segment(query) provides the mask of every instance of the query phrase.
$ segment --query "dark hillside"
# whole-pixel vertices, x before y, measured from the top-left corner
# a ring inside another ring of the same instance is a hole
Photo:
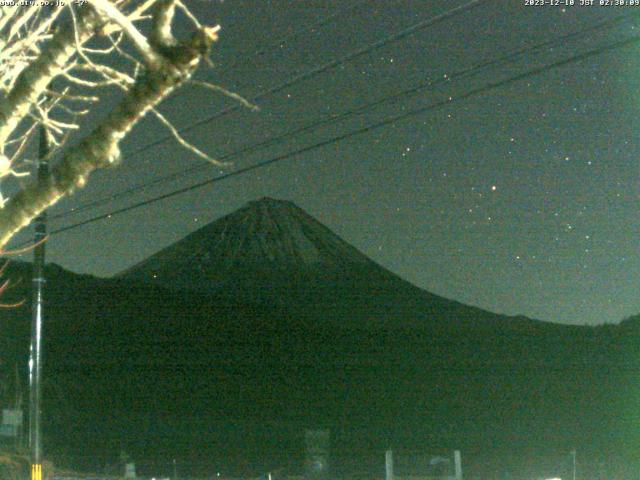
[[[624,458],[626,466],[638,460],[640,412],[640,324],[632,318],[619,325],[594,328],[558,325],[519,317],[504,317],[424,292],[383,269],[322,227],[313,227],[334,257],[309,250],[290,262],[288,269],[270,268],[260,255],[269,250],[279,266],[283,250],[268,245],[248,264],[231,261],[225,275],[218,274],[222,260],[211,265],[178,253],[165,262],[162,252],[115,280],[76,275],[53,265],[48,268],[45,356],[45,402],[47,450],[74,464],[116,459],[121,447],[158,469],[174,456],[195,467],[257,472],[289,464],[300,454],[303,428],[323,426],[333,430],[334,468],[347,470],[356,450],[364,458],[387,447],[433,449],[461,448],[472,473],[497,473],[520,452],[539,462],[577,447],[585,455]],[[15,361],[26,374],[30,309],[2,310],[0,340],[5,380],[10,378]],[[14,263],[9,276],[25,279],[10,295],[28,298],[29,265]],[[198,238],[213,239],[195,232],[186,250],[200,251]],[[287,240],[286,228],[279,241],[290,246],[305,239]],[[226,217],[224,233],[240,228]],[[157,284],[151,272],[172,278]],[[179,243],[168,249],[176,253],[184,247]],[[291,220],[272,220],[293,227]],[[255,227],[246,234],[260,236]]]

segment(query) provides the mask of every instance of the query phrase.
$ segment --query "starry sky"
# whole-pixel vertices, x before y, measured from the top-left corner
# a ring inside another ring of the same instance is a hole
[[[593,324],[618,321],[640,312],[638,236],[639,179],[640,41],[548,69],[544,66],[640,35],[640,7],[588,6],[528,6],[524,0],[490,0],[362,54],[265,96],[263,92],[468,2],[448,0],[340,0],[193,0],[189,3],[203,23],[220,24],[223,30],[211,56],[215,67],[201,71],[198,78],[217,83],[255,101],[261,110],[237,109],[205,122],[217,112],[237,106],[233,100],[190,84],[159,108],[180,128],[203,121],[184,135],[197,146],[217,158],[312,123],[394,95],[393,99],[285,140],[232,158],[233,165],[224,171],[205,163],[170,140],[145,148],[168,133],[154,118],[146,118],[123,143],[124,160],[119,167],[94,174],[86,188],[53,208],[51,229],[61,228],[194,183],[258,163],[418,109],[425,111],[193,191],[52,236],[47,245],[48,259],[76,272],[109,277],[252,200],[264,196],[291,200],[377,262],[420,287],[440,295],[496,312],[562,323]],[[502,62],[476,67],[543,42],[548,45]],[[107,91],[102,109],[82,127],[89,129],[117,96]],[[84,209],[70,211],[134,187],[134,192]],[[520,79],[495,88],[483,88],[519,75]],[[428,82],[432,84],[407,95],[395,95]],[[565,37],[608,21],[607,27]],[[175,172],[171,180],[138,187]],[[27,231],[14,239],[16,244],[30,237]]]

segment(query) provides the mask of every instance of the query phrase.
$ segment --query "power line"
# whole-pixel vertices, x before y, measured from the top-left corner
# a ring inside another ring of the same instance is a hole
[[[467,11],[492,0],[472,0],[462,5],[455,7],[435,16],[417,23],[409,27],[366,46],[342,57],[331,61],[294,77],[275,87],[263,92],[252,98],[253,103],[259,99],[282,90],[305,79],[312,77],[343,63],[354,59],[392,42],[400,40],[420,30],[436,24],[449,18]],[[220,111],[210,116],[195,122],[178,130],[182,134],[241,108],[237,105]],[[148,143],[127,154],[127,156],[134,156],[174,138],[171,134]],[[68,211],[51,218],[58,218],[69,215]]]
[[[193,184],[107,213],[51,231],[51,235],[68,231],[82,226],[145,206],[233,177],[268,166],[295,156],[359,135],[370,132],[405,119],[422,114],[440,107],[454,103],[527,78],[535,76],[553,69],[584,60],[616,49],[621,48],[640,42],[640,36],[634,36],[627,39],[557,61],[547,65],[535,68],[503,80],[490,83],[454,97],[448,98],[408,112],[396,115],[362,128],[336,136],[326,140],[277,156],[265,161],[216,177]]]
[[[252,97],[250,102],[255,103],[267,96],[281,91],[295,84],[318,75],[339,65],[348,62],[388,44],[401,40],[418,31],[434,25],[455,16],[468,11],[492,0],[470,0],[469,2],[417,23],[396,33],[385,37],[373,43],[352,52],[342,57],[333,60],[300,74]],[[193,123],[177,131],[182,134],[242,108],[238,105],[234,105]],[[167,135],[148,143],[128,153],[127,156],[133,156],[174,138],[173,135]]]
[[[281,37],[263,47],[256,50],[251,54],[242,58],[236,60],[230,64],[223,65],[216,69],[217,74],[231,69],[246,63],[250,60],[263,55],[271,50],[279,47],[290,39],[314,29],[322,26],[341,16],[347,15],[368,2],[368,0],[362,0],[354,5],[337,11],[322,18],[317,22],[308,24]],[[176,95],[170,97],[173,99],[179,97],[185,90],[179,90]]]
[[[495,59],[485,61],[436,80],[423,82],[416,86],[359,106],[335,115],[329,115],[312,123],[289,131],[285,133],[239,149],[222,156],[219,160],[227,160],[242,154],[254,151],[274,145],[287,138],[311,131],[319,127],[338,122],[351,115],[358,114],[387,102],[411,95],[425,89],[430,89],[451,81],[476,75],[489,68],[514,60],[523,55],[552,46],[558,43],[577,38],[596,31],[605,29],[632,18],[639,18],[639,13],[628,15],[622,15],[578,31],[569,33],[557,38],[539,43],[534,45],[513,50]],[[139,193],[141,189],[176,179],[198,171],[210,168],[210,165],[198,165],[178,172],[155,179],[149,182],[140,183],[121,191],[95,200],[56,215],[50,218],[58,219],[94,208],[130,194]]]
[[[364,5],[370,2],[368,0],[363,0],[353,5],[342,9],[327,16],[316,22],[301,27],[285,35],[263,47],[255,51],[249,56],[235,61],[230,64],[222,66],[217,72],[229,70],[245,63],[249,60],[263,55],[268,51],[279,47],[290,39],[295,37],[303,33],[307,33],[311,30],[322,26],[341,16],[346,15]]]

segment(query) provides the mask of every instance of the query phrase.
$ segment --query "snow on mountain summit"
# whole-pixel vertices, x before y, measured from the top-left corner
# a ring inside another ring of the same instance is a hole
[[[241,271],[315,269],[342,270],[354,266],[374,266],[380,268],[375,263],[292,202],[265,197],[247,204],[238,210],[197,230],[181,240],[155,254],[119,275],[127,278],[143,280],[161,279],[184,284],[188,278],[191,283],[198,284],[204,282],[224,283],[227,276]]]
[[[257,201],[252,201],[244,208],[224,219],[240,224],[240,234],[239,256],[245,260],[264,261],[308,264],[337,264],[355,262],[368,262],[367,258],[293,203],[265,197]]]
[[[430,293],[407,282],[367,257],[292,202],[266,198],[250,202],[239,209],[203,227],[118,275],[121,279],[158,285],[173,290],[187,290],[216,295],[215,306],[223,311],[231,310],[238,305],[268,305],[302,322],[331,321],[341,324],[349,323],[359,327],[363,325],[423,325],[427,318],[438,318],[445,324],[454,319],[492,318],[491,314]]]

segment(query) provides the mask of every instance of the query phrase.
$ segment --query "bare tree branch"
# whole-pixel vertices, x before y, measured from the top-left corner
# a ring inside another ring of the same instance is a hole
[[[147,112],[151,111],[183,147],[200,157],[219,166],[225,165],[188,142],[170,120],[157,110],[156,106],[176,89],[188,82],[202,61],[207,61],[212,42],[216,41],[220,26],[203,26],[182,0],[89,0],[89,5],[76,11],[70,3],[52,9],[20,8],[0,4],[0,187],[7,179],[29,175],[19,168],[28,161],[23,158],[29,139],[38,125],[44,127],[52,147],[46,159],[57,159],[48,175],[19,182],[18,193],[7,199],[0,194],[0,253],[12,236],[45,209],[83,185],[94,170],[115,165],[120,157],[120,143]],[[80,128],[79,116],[87,114],[99,100],[98,88],[117,86],[124,96],[105,118],[86,136]],[[177,7],[195,27],[195,32],[187,41],[174,38],[172,26]],[[258,108],[239,95],[208,82],[194,82],[208,89],[227,95],[253,110]],[[135,23],[149,17],[153,21],[147,38]],[[70,147],[66,141],[73,135],[84,135]],[[127,47],[122,42],[133,48],[133,56]],[[66,7],[68,15],[61,14]]]
[[[72,25],[68,25],[53,36],[39,57],[21,72],[9,94],[0,101],[0,149],[4,147],[5,142],[29,111],[31,107],[45,91],[52,80],[64,71],[67,63],[76,52],[76,35],[78,35],[81,42],[87,41],[93,34],[95,29],[100,23],[100,17],[90,9],[85,9],[79,21],[77,33]]]
[[[152,48],[144,35],[139,32],[131,20],[126,16],[108,0],[89,0],[99,13],[119,26],[123,31],[127,35],[138,52],[143,58],[148,67],[153,68],[159,68],[162,62],[162,57],[155,52]]]
[[[260,109],[258,106],[250,102],[240,95],[225,88],[211,83],[197,80],[193,80],[189,81],[195,85],[200,86],[224,95],[229,97],[239,102],[244,106],[249,109],[253,111],[259,111]]]
[[[209,28],[205,27],[194,34],[190,40],[177,46],[171,57],[165,57],[159,68],[149,69],[136,79],[135,83],[122,100],[97,128],[88,134],[78,145],[68,148],[47,177],[33,180],[7,202],[3,209],[0,209],[0,249],[4,246],[15,233],[28,224],[42,211],[79,187],[84,186],[88,177],[94,170],[112,165],[118,161],[120,155],[119,148],[120,142],[143,116],[174,90],[190,78],[203,56],[208,54],[212,42],[216,40],[218,27]],[[75,40],[71,39],[71,46],[75,45]]]
[[[226,162],[221,162],[213,158],[200,150],[181,136],[178,131],[164,115],[154,108],[152,112],[170,132],[179,143],[181,145],[199,157],[219,167],[228,167],[230,164]]]

